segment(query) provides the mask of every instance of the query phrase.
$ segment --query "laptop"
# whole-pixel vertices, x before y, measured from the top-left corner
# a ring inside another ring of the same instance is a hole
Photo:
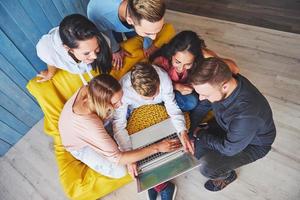
[[[166,153],[162,153],[160,152],[146,158],[137,162],[138,170],[138,176],[136,177],[137,183],[137,189],[138,193],[142,192],[162,183],[174,178],[191,170],[199,166],[201,162],[192,155],[188,153],[184,152],[183,148],[182,148],[175,151]],[[133,149],[137,149],[142,148],[161,141],[168,138],[170,139],[179,138],[178,134],[175,129],[170,118],[165,120],[140,131],[130,136],[132,143]]]

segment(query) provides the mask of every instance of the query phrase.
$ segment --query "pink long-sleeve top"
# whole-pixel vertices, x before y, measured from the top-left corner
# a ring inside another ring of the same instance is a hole
[[[163,68],[168,74],[173,83],[186,83],[187,81],[187,75],[188,73],[186,69],[182,72],[181,76],[180,77],[174,66],[173,68],[172,64],[171,66],[168,59],[162,56],[155,58],[154,63]]]
[[[73,106],[78,94],[78,90],[67,102],[64,107],[61,113],[59,120],[59,129],[64,147],[70,151],[74,150],[78,150],[84,147],[89,146],[94,150],[101,155],[105,157],[112,162],[119,163],[121,153],[117,145],[112,138],[107,132],[104,127],[103,121],[95,114],[84,115],[80,115],[73,112]]]

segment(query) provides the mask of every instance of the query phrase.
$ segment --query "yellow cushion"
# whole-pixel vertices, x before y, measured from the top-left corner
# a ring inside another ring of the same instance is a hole
[[[65,103],[74,93],[78,89],[83,85],[78,75],[74,75],[62,70],[58,70],[52,80],[41,83],[37,83],[35,78],[30,81],[27,86],[28,90],[36,99],[45,115],[44,128],[46,133],[54,137],[54,149],[59,172],[60,181],[66,194],[69,198],[78,200],[95,199],[99,198],[108,194],[133,180],[128,175],[120,179],[114,179],[106,177],[94,171],[83,163],[77,160],[69,153],[65,150],[62,144],[58,129],[58,122],[60,113]],[[88,76],[85,74],[86,80],[88,80]]]
[[[166,109],[163,105],[155,104],[157,105],[145,105],[138,108],[133,111],[129,119],[128,120],[127,128],[129,135],[133,134],[152,125],[156,124],[168,118],[169,118]],[[190,125],[190,119],[188,113],[184,113],[187,129],[189,129]]]

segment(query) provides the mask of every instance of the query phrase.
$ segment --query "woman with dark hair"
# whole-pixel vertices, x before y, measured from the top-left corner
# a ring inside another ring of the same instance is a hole
[[[38,56],[48,65],[48,69],[40,72],[39,77],[42,77],[37,81],[41,82],[49,80],[53,77],[56,72],[57,68],[62,69],[74,74],[79,74],[84,84],[87,84],[82,74],[87,72],[92,79],[91,69],[100,73],[109,73],[111,69],[111,63],[112,61],[110,49],[105,38],[91,21],[85,17],[79,14],[73,14],[65,17],[62,21],[59,26],[54,28],[41,38],[36,47]]]
[[[182,111],[191,111],[197,107],[202,105],[203,111],[206,114],[210,106],[208,102],[199,102],[197,93],[193,89],[191,85],[187,83],[187,77],[190,70],[195,66],[201,64],[204,60],[204,58],[211,57],[218,57],[214,52],[206,48],[204,40],[199,37],[196,32],[190,31],[182,31],[175,36],[170,42],[157,51],[150,57],[150,61],[165,69],[169,75],[172,81],[175,92],[175,97],[178,105]],[[229,65],[231,69],[234,73],[238,73],[239,69],[233,61],[228,59],[221,59]]]

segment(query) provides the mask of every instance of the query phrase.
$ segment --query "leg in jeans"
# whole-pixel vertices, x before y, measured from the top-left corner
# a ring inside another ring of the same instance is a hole
[[[195,156],[201,160],[200,171],[205,177],[212,179],[223,179],[227,177],[234,170],[242,166],[253,162],[265,156],[269,151],[272,148],[268,146],[266,147],[262,147],[253,145],[249,145],[242,151],[233,156],[227,156],[223,155],[219,152],[208,149],[203,148],[200,143],[200,141],[196,139],[195,142]],[[219,127],[214,120],[213,123],[209,123],[209,127],[208,132],[214,134],[218,134],[218,137],[225,137],[225,132]],[[210,125],[217,125],[217,126],[213,127]],[[223,131],[223,133],[219,132]]]
[[[184,112],[193,110],[197,105],[198,101],[197,95],[194,93],[189,94],[187,95],[183,95],[178,91],[175,90],[175,97],[177,104],[182,111]]]
[[[190,134],[194,133],[193,132],[201,121],[204,119],[207,114],[212,108],[211,104],[210,102],[206,100],[201,100],[203,101],[198,101],[197,106],[192,110],[191,110],[190,114],[191,126],[189,132],[190,130]]]

